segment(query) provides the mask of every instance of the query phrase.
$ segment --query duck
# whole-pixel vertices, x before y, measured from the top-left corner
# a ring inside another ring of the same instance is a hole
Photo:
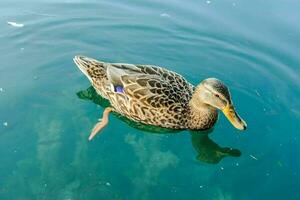
[[[137,64],[115,63],[105,62],[81,55],[77,55],[72,59],[82,73],[86,76],[95,90],[100,96],[109,101],[110,105],[104,109],[102,117],[92,130],[88,139],[91,140],[109,123],[109,114],[113,112],[117,113],[131,120],[148,125],[177,130],[207,130],[212,128],[218,120],[218,110],[221,110],[234,127],[239,130],[245,130],[247,126],[246,122],[239,116],[235,110],[228,87],[223,82],[216,78],[208,78],[203,80],[196,86],[188,82],[182,75],[162,67],[151,65]]]
[[[234,148],[230,147],[224,147],[220,146],[217,142],[211,139],[209,135],[213,133],[213,129],[209,129],[204,131],[190,131],[190,137],[191,145],[196,153],[195,160],[201,162],[212,164],[217,164],[222,160],[227,157],[240,157],[242,153],[239,149]],[[162,134],[170,136],[170,137],[180,133],[180,130],[171,129],[163,128],[158,126],[154,126],[148,125],[131,120],[122,116],[117,113],[113,113],[118,119],[133,128],[142,131],[146,134]],[[105,108],[110,106],[109,101],[98,95],[93,86],[89,86],[87,89],[78,91],[76,94],[80,100],[84,100],[91,101],[95,104],[105,109]]]

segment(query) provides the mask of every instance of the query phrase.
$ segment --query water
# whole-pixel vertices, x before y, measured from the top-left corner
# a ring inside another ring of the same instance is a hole
[[[46,1],[30,0],[25,2],[2,0],[0,4],[0,56],[0,199],[207,199],[211,200],[232,199],[299,199],[300,140],[299,136],[300,102],[300,66],[299,48],[300,44],[299,2],[291,0],[280,1],[196,0],[186,2],[171,0],[163,1],[90,1],[70,0],[66,1],[50,0]],[[181,74],[194,84],[208,77],[216,77],[224,81],[229,87],[238,112],[248,122],[248,129],[244,132],[236,131],[222,115],[211,133],[196,134],[186,131],[179,133],[152,133],[140,125],[129,122],[117,116],[111,116],[109,126],[90,143],[87,139],[90,131],[103,111],[103,100],[96,96],[88,81],[72,61],[73,55],[82,54],[109,62],[142,63],[163,66]],[[12,27],[7,21],[24,24],[24,27]]]

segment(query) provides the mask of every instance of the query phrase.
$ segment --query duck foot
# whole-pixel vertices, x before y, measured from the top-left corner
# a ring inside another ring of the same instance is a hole
[[[112,110],[112,108],[110,107],[106,107],[108,108],[104,108],[106,109],[104,110],[102,119],[99,119],[99,121],[94,127],[88,139],[89,139],[89,141],[93,139],[95,135],[101,131],[108,123],[109,119],[108,121],[109,117],[108,119],[109,114]]]

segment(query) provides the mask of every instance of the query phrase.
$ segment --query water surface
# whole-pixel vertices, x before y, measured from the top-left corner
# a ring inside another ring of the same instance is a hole
[[[36,0],[20,1],[1,0],[0,5],[0,61],[0,199],[207,199],[212,200],[299,199],[300,140],[299,136],[300,110],[300,60],[299,53],[300,39],[299,12],[300,2],[290,0],[280,1],[242,0],[193,0],[184,2],[179,0],[155,1],[120,0],[110,1],[56,0],[40,1]],[[238,112],[248,122],[248,128],[244,133],[234,129],[222,114],[215,128],[209,133],[196,134],[185,131],[178,133],[159,133],[129,122],[115,115],[111,116],[109,126],[91,142],[87,140],[90,130],[101,115],[105,103],[97,96],[84,76],[76,67],[71,58],[78,53],[109,62],[137,63],[159,65],[180,73],[195,85],[207,77],[216,77],[224,81],[229,87]],[[12,27],[8,21],[24,24],[24,27]]]

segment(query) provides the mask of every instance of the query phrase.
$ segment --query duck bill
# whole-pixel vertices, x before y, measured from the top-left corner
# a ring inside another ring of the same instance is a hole
[[[242,119],[240,117],[236,112],[233,106],[234,105],[228,105],[222,110],[224,114],[234,127],[240,130],[245,130],[247,126],[246,122]]]

